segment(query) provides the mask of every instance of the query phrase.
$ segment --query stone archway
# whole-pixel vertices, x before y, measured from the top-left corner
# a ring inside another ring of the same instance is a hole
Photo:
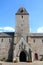
[[[20,54],[19,58],[20,62],[26,62],[26,54],[23,50]]]

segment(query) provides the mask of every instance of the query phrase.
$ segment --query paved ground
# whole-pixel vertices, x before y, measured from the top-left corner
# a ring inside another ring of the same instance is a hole
[[[0,60],[0,65],[43,65],[43,61],[35,61],[31,63],[25,62],[26,63],[23,62],[13,63],[1,62]]]

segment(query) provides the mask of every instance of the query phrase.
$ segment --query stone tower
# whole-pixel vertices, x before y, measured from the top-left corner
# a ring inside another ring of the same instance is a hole
[[[18,38],[17,39],[18,42],[21,38],[22,36],[26,41],[26,36],[28,36],[29,31],[30,33],[29,26],[29,22],[28,24],[29,20],[27,19],[29,19],[28,15],[29,17],[29,13],[27,13],[26,9],[24,7],[20,7],[22,8],[19,8],[16,14],[16,23],[15,34]]]
[[[20,62],[22,60],[22,61],[27,61],[29,58],[28,58],[29,56],[28,55],[29,55],[29,49],[30,49],[30,46],[28,45],[28,43],[27,43],[27,36],[28,36],[28,34],[30,33],[30,30],[29,30],[29,20],[28,21],[29,17],[28,16],[30,15],[27,13],[26,9],[24,7],[22,7],[18,9],[17,13],[16,13],[16,27],[15,27],[15,36],[14,36],[14,54],[13,54],[13,62],[15,59],[18,58]],[[23,53],[23,55],[22,56],[21,55]],[[24,57],[24,59],[22,57]],[[31,54],[30,55],[31,56]],[[23,55],[25,55],[23,56]],[[24,56],[25,56],[25,57]]]

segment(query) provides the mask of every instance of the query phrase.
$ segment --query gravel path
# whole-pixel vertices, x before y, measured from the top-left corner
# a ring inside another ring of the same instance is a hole
[[[21,62],[15,63],[3,62],[0,61],[0,65],[43,65],[43,61],[35,61],[31,63],[25,62]]]

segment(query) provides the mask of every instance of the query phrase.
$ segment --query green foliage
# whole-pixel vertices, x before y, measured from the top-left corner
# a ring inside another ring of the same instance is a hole
[[[2,58],[1,61],[6,61],[6,58]]]
[[[43,61],[43,55],[40,56],[42,56],[40,60],[41,61]]]

